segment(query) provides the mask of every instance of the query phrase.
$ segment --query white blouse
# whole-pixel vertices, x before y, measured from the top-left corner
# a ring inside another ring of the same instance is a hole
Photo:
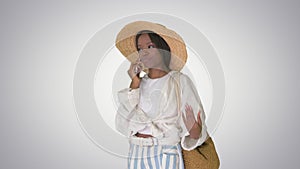
[[[145,134],[149,134],[157,138],[170,138],[175,139],[179,142],[181,141],[182,147],[187,150],[191,150],[204,142],[208,136],[205,121],[205,114],[197,91],[190,78],[186,75],[177,71],[172,71],[160,78],[155,79],[143,78],[138,89],[134,89],[126,88],[118,92],[118,96],[120,104],[118,110],[115,121],[116,129],[123,134],[128,137],[134,136],[137,132]],[[198,111],[201,111],[202,130],[199,139],[194,139],[189,137],[189,133],[182,119],[182,113],[185,114],[185,105],[188,104],[192,107],[196,120]],[[180,105],[180,111],[177,110]],[[179,97],[180,103],[177,101]]]

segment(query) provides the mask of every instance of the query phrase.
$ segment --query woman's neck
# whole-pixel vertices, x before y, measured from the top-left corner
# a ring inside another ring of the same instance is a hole
[[[152,79],[159,78],[160,78],[164,76],[170,72],[169,68],[168,70],[164,70],[160,69],[150,68],[149,70],[148,77]]]

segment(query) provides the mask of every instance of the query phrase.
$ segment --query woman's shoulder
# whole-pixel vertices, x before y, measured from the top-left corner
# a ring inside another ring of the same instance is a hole
[[[188,75],[179,71],[171,71],[170,74],[170,76],[174,78],[175,79],[180,80],[180,83],[184,83],[184,84],[192,82]]]
[[[173,77],[179,76],[177,77],[184,75],[185,75],[185,74],[181,72],[176,70],[173,70],[168,73],[168,74]]]

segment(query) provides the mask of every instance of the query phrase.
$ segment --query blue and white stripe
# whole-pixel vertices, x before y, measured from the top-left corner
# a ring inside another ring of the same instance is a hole
[[[146,146],[142,146],[134,144],[130,144],[130,149],[128,155],[128,169],[180,169],[183,167],[179,167],[181,158],[181,150],[179,144],[177,145],[160,145]]]

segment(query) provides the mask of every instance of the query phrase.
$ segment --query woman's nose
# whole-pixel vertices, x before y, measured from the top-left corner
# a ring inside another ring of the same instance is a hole
[[[139,51],[139,55],[142,56],[149,54],[149,51],[146,49],[140,49]]]

